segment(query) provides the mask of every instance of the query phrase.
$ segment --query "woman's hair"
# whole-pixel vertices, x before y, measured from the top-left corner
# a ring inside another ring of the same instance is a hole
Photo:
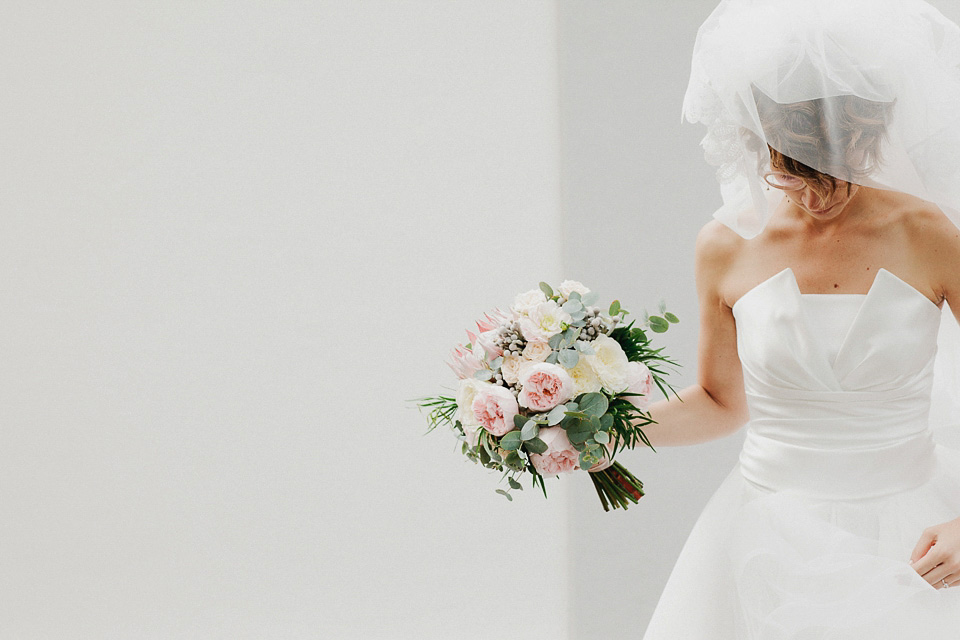
[[[881,149],[894,103],[873,101],[851,95],[843,95],[784,104],[777,103],[755,88],[753,92],[769,150],[771,169],[803,178],[823,201],[828,201],[844,181],[849,194],[850,182],[860,182],[872,173],[881,160]],[[818,168],[813,167],[797,158],[816,161]]]

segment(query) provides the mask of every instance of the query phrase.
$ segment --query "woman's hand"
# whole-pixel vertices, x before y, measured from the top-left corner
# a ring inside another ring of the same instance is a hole
[[[930,584],[938,589],[953,585],[960,581],[960,517],[950,521],[929,527],[923,531],[921,536],[911,555],[910,565]]]

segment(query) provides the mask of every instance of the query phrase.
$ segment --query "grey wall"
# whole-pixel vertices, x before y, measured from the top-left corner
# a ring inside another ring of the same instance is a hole
[[[0,14],[0,396],[0,635],[5,638],[639,638],[688,531],[739,449],[739,437],[697,447],[634,452],[624,460],[645,481],[648,495],[628,512],[604,514],[584,477],[551,482],[548,502],[526,489],[511,504],[492,492],[498,479],[460,459],[450,433],[424,434],[425,422],[407,400],[452,389],[455,380],[442,361],[480,314],[544,280],[578,279],[637,313],[664,298],[682,320],[661,342],[683,364],[678,387],[695,380],[696,317],[692,255],[695,233],[719,203],[718,190],[697,145],[702,132],[680,122],[679,111],[694,35],[713,0],[411,1],[104,1],[6,3]],[[940,0],[936,4],[960,21],[960,5]]]
[[[482,312],[559,273],[559,176],[555,10],[550,2],[243,2],[6,2],[0,13],[0,274],[0,637],[21,639],[236,638],[490,638],[490,623],[542,639],[566,636],[565,489],[555,483],[548,502],[526,490],[511,504],[493,492],[499,479],[462,459],[449,432],[424,435],[426,421],[406,400],[448,391],[456,379],[442,361]],[[537,606],[539,623],[530,626],[530,606]]]
[[[711,166],[705,163],[698,143],[704,132],[680,121],[680,108],[689,73],[690,55],[698,26],[715,6],[714,0],[679,2],[597,2],[564,0],[560,5],[560,41],[564,273],[602,288],[605,298],[619,297],[625,307],[639,315],[645,309],[655,313],[661,297],[682,321],[656,340],[685,367],[671,380],[678,389],[696,382],[697,307],[694,288],[693,253],[695,235],[721,202]],[[639,504],[625,512],[603,513],[589,485],[570,483],[571,607],[571,638],[640,638],[678,553],[702,506],[734,463],[743,437],[739,435],[695,447],[644,449],[625,454],[622,461],[644,482],[646,494]]]

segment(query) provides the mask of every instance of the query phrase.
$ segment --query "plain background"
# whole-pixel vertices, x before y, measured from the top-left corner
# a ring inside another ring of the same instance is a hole
[[[678,389],[695,381],[696,315],[693,276],[693,238],[720,202],[712,168],[701,159],[699,128],[679,122],[695,30],[716,4],[711,0],[238,2],[9,2],[0,11],[0,475],[0,638],[640,638],[679,550],[702,507],[737,458],[740,435],[696,447],[630,452],[623,460],[644,481],[648,496],[627,512],[603,513],[587,478],[551,479],[549,501],[525,488],[511,504],[494,493],[499,478],[463,460],[450,433],[430,433],[410,399],[451,391],[456,381],[443,361],[481,314],[545,280],[577,279],[638,314],[664,300],[682,322],[658,340],[684,367],[673,380]],[[956,1],[933,3],[959,21]]]

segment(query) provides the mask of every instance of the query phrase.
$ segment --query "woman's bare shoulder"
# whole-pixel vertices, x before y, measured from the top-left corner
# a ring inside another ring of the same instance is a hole
[[[695,249],[696,263],[696,276],[699,288],[703,291],[712,291],[714,296],[720,296],[721,282],[723,276],[727,273],[741,251],[746,240],[730,228],[713,218],[703,226],[697,236]]]
[[[954,298],[960,296],[960,229],[937,205],[924,201],[918,201],[903,211],[901,222],[906,233],[913,255],[918,263],[924,266],[923,272],[931,275],[930,287],[941,297],[948,297],[951,292]]]
[[[705,224],[698,233],[696,240],[696,256],[699,264],[712,269],[728,266],[735,258],[742,249],[746,240],[727,226],[716,220],[712,219]]]

